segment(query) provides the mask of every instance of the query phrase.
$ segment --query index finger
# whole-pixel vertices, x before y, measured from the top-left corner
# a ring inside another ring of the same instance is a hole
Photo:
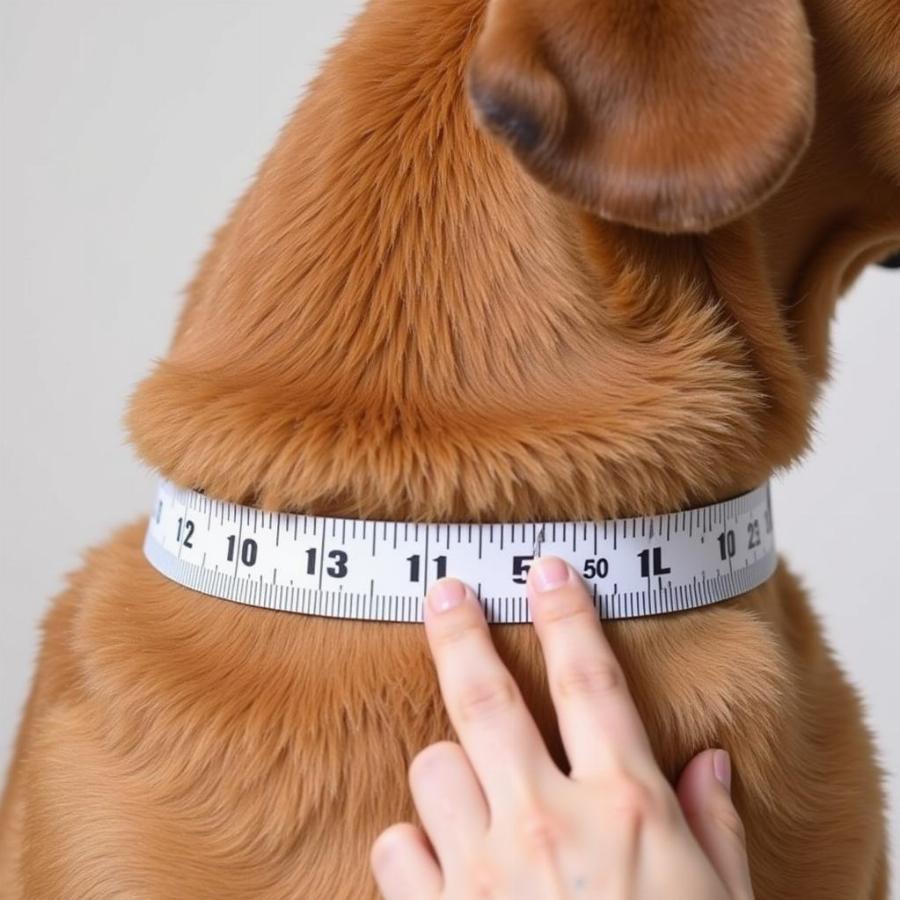
[[[632,770],[656,765],[645,728],[628,689],[624,674],[602,630],[598,613],[583,582],[565,562],[555,557],[539,559],[532,567],[528,582],[528,591],[534,622],[546,662],[549,686],[556,710],[562,739],[571,765],[573,778],[591,778],[625,766]]]
[[[535,785],[551,772],[558,774],[516,683],[494,648],[483,612],[471,589],[454,579],[443,579],[431,589],[426,607],[425,625],[448,714],[482,787],[492,813],[504,808],[515,810],[533,793]]]

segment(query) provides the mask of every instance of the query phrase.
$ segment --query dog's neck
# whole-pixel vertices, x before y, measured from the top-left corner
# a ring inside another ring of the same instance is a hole
[[[758,215],[701,238],[650,235],[585,216],[540,187],[502,150],[477,131],[464,94],[464,72],[484,0],[443,0],[444,12],[415,17],[415,4],[402,3],[402,15],[380,15],[394,0],[382,0],[363,15],[328,64],[212,248],[194,282],[169,356],[137,392],[130,413],[131,432],[143,457],[175,481],[226,499],[282,509],[342,515],[435,520],[571,519],[655,512],[727,496],[753,486],[804,449],[817,372],[810,369],[774,285]],[[797,283],[800,263],[784,257],[780,282]],[[822,226],[818,220],[803,227],[808,238]]]

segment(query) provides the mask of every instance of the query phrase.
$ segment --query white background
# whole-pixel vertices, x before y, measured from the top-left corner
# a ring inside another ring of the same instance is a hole
[[[2,68],[2,143],[0,295],[2,299],[2,484],[0,488],[2,607],[0,627],[0,766],[5,764],[34,664],[38,620],[85,548],[148,507],[153,483],[125,443],[121,419],[127,395],[155,358],[165,351],[184,286],[215,227],[248,182],[322,56],[358,4],[352,0],[126,0],[0,0],[0,64]],[[824,399],[814,454],[775,486],[775,518],[781,549],[806,580],[843,663],[864,694],[890,777],[896,834],[900,829],[900,694],[896,646],[900,635],[900,474],[897,469],[900,434],[900,273],[871,270],[842,305],[835,330],[836,380]]]

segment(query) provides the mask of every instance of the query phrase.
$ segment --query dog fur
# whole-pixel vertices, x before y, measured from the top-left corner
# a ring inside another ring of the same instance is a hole
[[[796,460],[807,447],[814,401],[828,371],[828,325],[836,301],[865,266],[900,248],[900,11],[895,0],[738,3],[734,0],[372,0],[330,59],[214,243],[191,286],[170,351],[133,397],[127,424],[141,457],[173,480],[227,500],[317,514],[438,521],[574,519],[657,513],[735,495]],[[0,815],[1,898],[371,898],[368,846],[385,825],[412,817],[405,767],[424,745],[451,735],[421,628],[282,615],[199,596],[159,576],[142,557],[143,520],[91,551],[45,620],[43,648]],[[881,783],[857,697],[836,666],[798,581],[783,564],[770,582],[748,595],[704,611],[607,625],[663,768],[673,779],[693,753],[713,745],[730,750],[758,900],[887,900]],[[532,628],[497,625],[493,634],[560,765],[565,762]]]

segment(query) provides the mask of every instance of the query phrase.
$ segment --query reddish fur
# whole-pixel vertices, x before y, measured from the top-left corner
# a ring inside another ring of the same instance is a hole
[[[465,74],[479,31],[485,0],[374,0],[324,69],[251,188],[218,236],[193,285],[171,351],[134,397],[128,424],[143,458],[172,478],[220,497],[284,510],[426,520],[567,519],[656,512],[736,493],[799,457],[806,445],[813,401],[827,370],[827,326],[837,297],[866,264],[900,245],[900,25],[893,0],[811,0],[805,13],[816,45],[817,126],[798,162],[784,146],[784,184],[760,207],[752,189],[739,197],[745,215],[708,234],[666,236],[595,218],[531,178],[509,152],[477,131],[465,94]],[[411,815],[404,768],[422,746],[450,735],[421,629],[268,613],[199,596],[157,575],[140,555],[143,522],[133,524],[91,553],[47,618],[43,651],[0,816],[0,897],[370,898],[367,846],[383,826]],[[607,625],[666,772],[673,776],[698,749],[718,744],[732,751],[758,900],[887,898],[880,782],[856,698],[831,658],[801,588],[783,566],[771,582],[753,594],[699,613]],[[562,757],[533,631],[506,625],[493,631],[557,758]],[[550,36],[576,27],[593,7],[582,2],[528,5]],[[556,187],[587,207],[593,199],[572,182]],[[578,93],[577,66],[563,87]],[[771,137],[757,117],[760,142]]]

